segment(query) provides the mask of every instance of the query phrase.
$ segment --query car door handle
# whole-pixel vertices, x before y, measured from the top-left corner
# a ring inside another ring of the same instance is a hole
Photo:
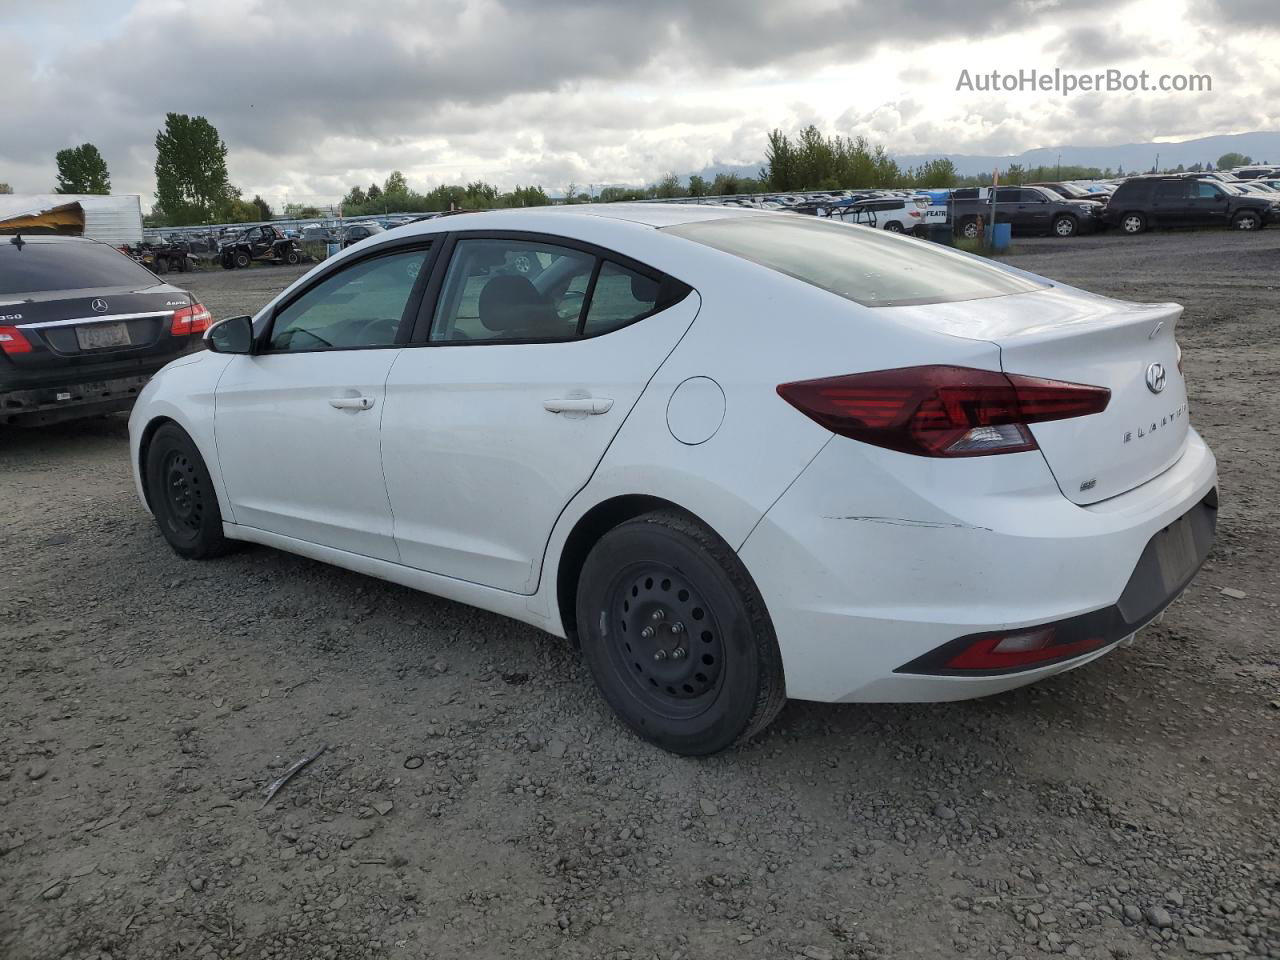
[[[552,413],[576,413],[594,415],[598,415],[606,413],[610,410],[614,402],[612,398],[590,397],[583,398],[566,398],[552,399],[544,401],[544,409]]]
[[[374,405],[374,399],[366,396],[355,396],[353,397],[331,397],[328,402],[333,407],[337,409],[368,410]]]

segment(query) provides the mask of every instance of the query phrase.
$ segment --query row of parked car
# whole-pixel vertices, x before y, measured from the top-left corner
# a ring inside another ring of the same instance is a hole
[[[908,190],[849,190],[700,199],[691,202],[796,212],[834,218],[892,231],[927,236],[930,225],[949,226],[954,234],[974,239],[987,222],[1009,223],[1014,233],[1069,237],[1110,227],[1132,234],[1159,226],[1219,226],[1252,231],[1280,221],[1280,167],[1258,166],[1229,171],[1147,175],[1104,181],[1060,181],[998,187]]]

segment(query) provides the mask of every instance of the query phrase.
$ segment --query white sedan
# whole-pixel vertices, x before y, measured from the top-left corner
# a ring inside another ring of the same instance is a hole
[[[129,425],[138,493],[179,556],[209,559],[239,540],[268,545],[494,611],[576,640],[607,703],[641,736],[680,754],[710,754],[763,729],[789,697],[822,701],[937,701],[993,694],[1083,665],[1133,636],[1184,590],[1213,543],[1217,501],[1215,457],[1190,425],[1176,329],[1180,306],[1115,301],[908,237],[788,214],[692,205],[622,204],[477,213],[412,224],[374,237],[313,269],[255,315],[224,320],[207,333],[208,350],[170,363],[141,393]]]

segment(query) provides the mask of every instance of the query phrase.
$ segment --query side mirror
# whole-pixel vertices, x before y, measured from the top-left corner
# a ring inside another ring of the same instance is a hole
[[[251,316],[245,315],[225,319],[211,326],[203,336],[209,351],[227,354],[252,354],[254,344],[254,335]]]

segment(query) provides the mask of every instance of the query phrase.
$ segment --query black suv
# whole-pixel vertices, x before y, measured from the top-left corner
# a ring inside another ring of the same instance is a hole
[[[1280,219],[1280,203],[1260,196],[1236,190],[1229,183],[1192,176],[1172,176],[1153,175],[1133,178],[1120,183],[1103,210],[1103,221],[1128,234],[1139,234],[1152,226],[1207,226],[1230,227],[1242,230],[1257,230]]]
[[[1049,189],[1033,186],[996,187],[994,211],[996,223],[1010,222],[1013,233],[1051,234],[1062,238],[1094,230],[1098,224],[1098,204],[1089,201],[1066,199]],[[976,238],[978,234],[978,218],[990,222],[993,210],[989,197],[980,199],[976,188],[963,188],[953,191],[951,216],[955,231],[966,238]]]
[[[107,244],[80,238],[44,236],[0,236],[0,424],[35,425],[128,409],[153,373],[176,357],[203,348],[201,333],[211,324],[211,314],[187,292],[159,280],[154,274]]]

